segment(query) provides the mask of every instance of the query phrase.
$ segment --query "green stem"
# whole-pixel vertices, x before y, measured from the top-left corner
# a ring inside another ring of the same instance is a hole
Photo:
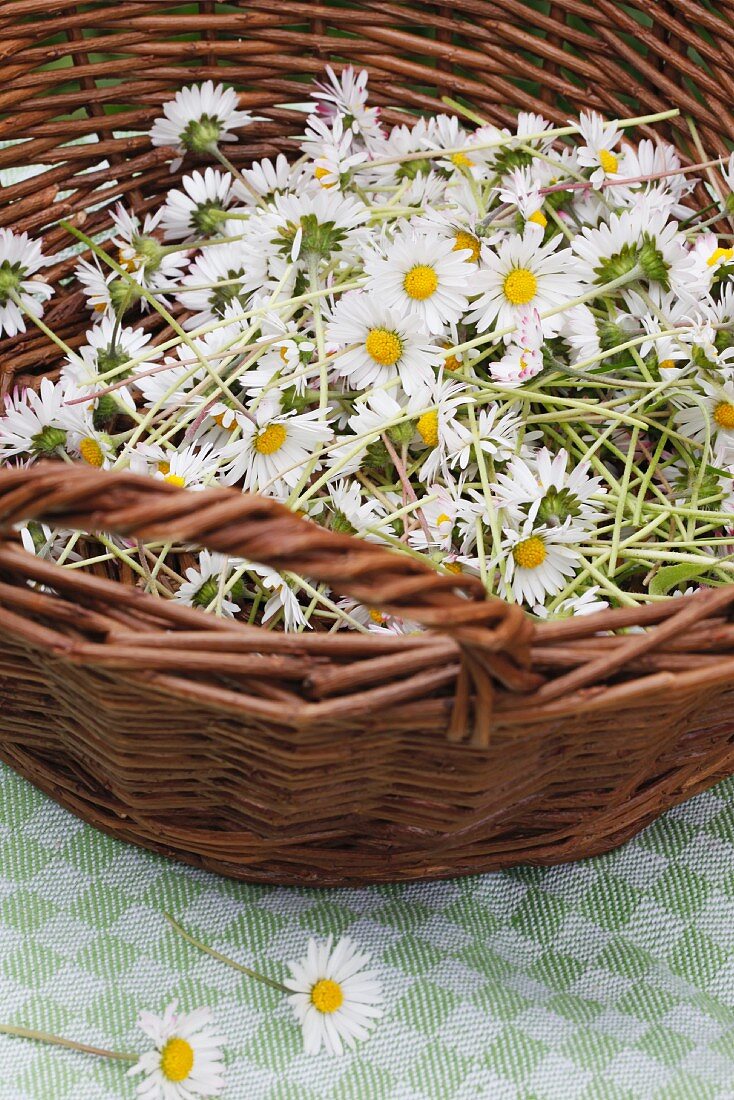
[[[139,1060],[139,1055],[123,1052],[115,1052],[66,1039],[49,1033],[27,1028],[0,1024],[0,1034],[33,1040],[56,1046],[113,1060],[135,1063]]]
[[[255,971],[218,952],[197,940],[187,932],[183,928],[170,914],[164,912],[163,915],[177,934],[186,941],[208,955],[255,980],[260,982],[285,995],[290,995],[293,991],[286,986]]]

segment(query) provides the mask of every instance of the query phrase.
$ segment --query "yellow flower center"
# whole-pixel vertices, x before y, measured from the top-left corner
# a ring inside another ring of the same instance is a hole
[[[460,563],[456,561],[444,561],[443,566],[446,571],[453,574],[460,574],[463,572]]]
[[[402,353],[402,342],[396,333],[383,328],[374,328],[369,331],[365,341],[366,350],[373,360],[382,366],[393,366],[398,360]]]
[[[546,558],[547,554],[546,548],[542,539],[537,536],[532,536],[516,544],[513,550],[513,556],[516,563],[519,567],[527,569],[534,569],[542,565]]]
[[[157,469],[161,474],[165,475],[169,474],[170,470],[170,464],[165,461],[161,461],[157,463]]]
[[[118,252],[118,262],[120,267],[125,271],[129,273],[133,272],[136,270],[138,258],[136,254],[126,257],[125,253],[121,248]]]
[[[441,513],[436,520],[436,525],[438,526],[442,524],[450,521],[450,517],[445,513]]]
[[[230,420],[225,411],[212,415],[212,420],[220,427],[224,430],[232,432],[236,430],[237,426],[237,421],[233,416]],[[225,418],[229,421],[230,422],[225,422]]]
[[[706,264],[711,267],[712,267],[721,261],[727,262],[731,261],[734,256],[734,248],[727,248],[717,247],[708,259]]]
[[[659,367],[662,369],[669,370],[674,368],[674,359],[665,359],[659,362]]]
[[[323,180],[331,175],[330,170],[321,166],[317,166],[314,170],[314,177],[321,182],[321,186],[326,189],[332,188],[335,184],[333,181],[324,183]]]
[[[544,229],[547,225],[547,219],[542,210],[537,210],[527,219],[528,221],[538,225]]]
[[[516,268],[507,275],[504,281],[504,293],[506,298],[512,305],[517,306],[527,304],[535,297],[537,290],[537,279],[533,272],[526,268]]]
[[[734,430],[734,404],[723,401],[718,404],[714,411],[714,419],[719,426],[728,430]]]
[[[473,166],[473,162],[464,152],[457,152],[452,155],[450,159],[453,164],[458,167],[467,168]]]
[[[282,447],[287,437],[287,433],[285,428],[282,424],[276,423],[272,423],[256,436],[255,447],[259,454],[268,455],[275,453]]]
[[[341,986],[335,981],[328,979],[320,979],[313,987],[311,993],[311,1000],[316,1009],[323,1014],[330,1014],[334,1012],[342,1005],[344,999]]]
[[[160,1068],[165,1078],[172,1082],[180,1082],[185,1080],[190,1074],[194,1064],[194,1053],[192,1047],[186,1040],[175,1037],[167,1042],[161,1054]]]
[[[104,460],[104,456],[101,447],[97,441],[89,437],[84,437],[79,444],[79,451],[82,459],[92,466],[97,467],[102,467]]]
[[[180,487],[185,487],[186,483],[184,478],[179,475],[173,474],[168,474],[164,477],[164,481],[175,486]]]
[[[476,263],[479,260],[481,252],[481,241],[473,234],[464,230],[458,230],[455,235],[455,243],[453,247],[454,250],[469,250],[471,253],[471,260]]]
[[[106,302],[102,301],[93,304],[93,311],[97,313],[103,313],[106,308]]]
[[[619,164],[618,157],[609,150],[601,149],[598,154],[600,164],[606,175],[607,174],[613,174],[617,172]]]
[[[444,368],[449,371],[454,371],[460,369],[461,364],[455,354],[449,354],[444,359]]]
[[[438,443],[438,410],[432,410],[421,415],[417,422],[417,431],[424,443],[429,447],[434,448]]]
[[[412,299],[421,301],[430,297],[436,290],[438,286],[438,278],[433,267],[426,265],[415,265],[404,277],[403,284],[406,294]]]

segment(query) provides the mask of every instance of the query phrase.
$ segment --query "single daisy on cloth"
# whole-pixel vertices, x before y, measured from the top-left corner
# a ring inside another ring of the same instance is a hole
[[[333,939],[330,935],[326,942],[320,943],[313,939],[309,940],[306,957],[287,963],[292,977],[285,983],[292,992],[288,999],[303,1031],[304,1047],[307,1054],[317,1054],[323,1046],[328,1054],[341,1055],[345,1046],[352,1048],[358,1040],[365,1039],[383,1013],[383,998],[376,971],[366,969],[371,956],[358,950],[349,938],[343,938],[332,948]]]
[[[223,1037],[217,1034],[213,1028],[210,1010],[206,1007],[187,1014],[177,1012],[177,1001],[166,1007],[162,1018],[144,1010],[139,1017],[139,1026],[154,1043],[154,1048],[146,1052],[128,1072],[129,1076],[144,1075],[144,1079],[137,1084],[136,1091],[139,1100],[185,1100],[219,1096],[224,1085],[222,1055]]]

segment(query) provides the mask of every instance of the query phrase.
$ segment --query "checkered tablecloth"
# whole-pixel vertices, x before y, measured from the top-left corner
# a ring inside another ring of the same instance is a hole
[[[0,1021],[48,1030],[103,1047],[140,1051],[146,1044],[134,1025],[139,1008],[161,1009],[176,996],[184,1010],[209,1004],[228,1039],[226,1100],[639,1100],[711,1100],[734,1097],[734,779],[678,808],[620,850],[602,858],[545,870],[527,869],[434,884],[325,891],[247,886],[179,866],[101,835],[71,816],[5,768],[0,773]],[[160,913],[166,909],[208,944],[274,977],[284,977],[283,960],[300,955],[309,936],[346,933],[373,954],[386,991],[387,1014],[370,1040],[343,1058],[304,1056],[299,1032],[281,996],[207,957],[177,938]],[[135,1092],[119,1065],[21,1040],[0,1037],[0,1100],[124,1100]]]

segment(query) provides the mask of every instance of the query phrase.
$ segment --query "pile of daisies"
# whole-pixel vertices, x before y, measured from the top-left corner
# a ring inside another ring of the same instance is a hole
[[[82,346],[68,349],[41,319],[52,292],[40,273],[51,260],[29,236],[0,229],[0,329],[11,336],[34,323],[61,348],[60,376],[8,395],[0,425],[0,462],[25,464],[48,458],[132,471],[194,491],[218,484],[273,497],[313,522],[422,558],[438,571],[479,575],[488,590],[544,618],[659,600],[688,589],[729,582],[734,571],[734,235],[734,163],[702,156],[696,177],[671,145],[634,135],[633,120],[605,121],[593,112],[556,129],[537,114],[520,113],[514,131],[499,129],[455,104],[465,121],[446,113],[387,128],[367,99],[367,75],[348,68],[315,87],[297,157],[258,161],[240,172],[225,153],[253,121],[232,89],[209,82],[180,91],[150,129],[151,142],[169,149],[173,168],[193,159],[212,161],[185,174],[157,208],[141,218],[121,203],[110,210],[109,230],[92,240],[72,228],[85,250],[73,281],[85,294],[90,323]],[[410,631],[414,625],[345,599],[305,577],[186,546],[128,543],[110,534],[97,537],[30,524],[21,532],[27,548],[72,568],[125,566],[146,590],[220,614],[290,630]]]

